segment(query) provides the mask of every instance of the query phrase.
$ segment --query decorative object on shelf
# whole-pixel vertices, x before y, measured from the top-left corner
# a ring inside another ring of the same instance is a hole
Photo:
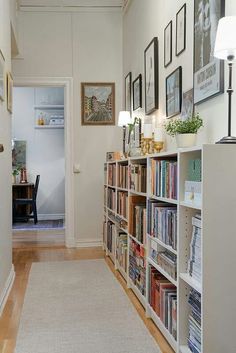
[[[39,116],[37,121],[37,125],[41,126],[44,125],[45,125],[45,121],[42,111]]]
[[[24,167],[20,169],[20,183],[23,183],[21,184],[27,183],[27,177],[26,168]]]
[[[128,155],[131,156],[139,156],[141,153],[141,147],[140,149],[141,143],[141,119],[136,117],[135,117],[133,123],[129,123],[128,126],[129,131],[128,132]]]
[[[170,74],[166,79],[166,116],[169,118],[174,116],[180,113],[181,108],[182,92],[182,67],[180,66]]]
[[[199,181],[191,181],[187,180],[189,181],[185,181],[185,202],[193,204],[199,207],[201,207],[202,202],[201,184],[203,184]]]
[[[130,112],[128,111],[120,111],[119,113],[118,122],[118,126],[122,127],[123,129],[123,154],[126,155],[126,137],[127,130],[126,128],[131,121]]]
[[[122,155],[120,151],[115,151],[113,152],[106,152],[106,161],[108,162],[110,161],[114,161],[121,160]]]
[[[166,133],[173,137],[174,136],[176,137],[177,147],[180,148],[190,147],[195,145],[196,143],[196,135],[198,131],[203,125],[203,120],[199,115],[197,112],[197,114],[185,120],[177,119],[173,121],[169,121],[165,126]]]
[[[141,135],[141,154],[144,155],[148,155],[153,153],[153,137],[147,138],[145,138],[143,132]]]
[[[181,113],[180,116],[182,120],[185,120],[193,115],[194,108],[193,103],[193,88],[185,92],[183,92],[182,101]]]
[[[135,110],[141,108],[142,108],[142,76],[140,73],[137,78],[133,81],[133,110]]]
[[[216,39],[215,43],[215,47],[214,56],[220,59],[227,60],[229,68],[229,85],[227,90],[228,96],[228,135],[220,139],[217,143],[225,144],[226,143],[236,143],[236,137],[231,136],[231,122],[232,100],[232,95],[233,91],[232,84],[232,71],[233,61],[235,61],[236,55],[236,40],[235,36],[236,24],[236,16],[229,16],[223,18],[219,21]]]
[[[3,55],[1,49],[0,51],[0,101],[4,101],[5,97],[5,85],[4,80],[5,78],[4,73],[4,69],[5,59]]]
[[[132,73],[130,72],[126,75],[125,80],[125,110],[130,112],[130,115],[132,112],[132,106],[131,102],[132,92]]]
[[[185,50],[186,46],[186,5],[185,3],[177,13],[176,16],[176,56],[178,56]]]
[[[153,152],[160,153],[164,146],[163,129],[164,128],[160,125],[154,129],[154,133],[153,148]]]
[[[158,108],[159,104],[158,98],[159,94],[159,84],[158,79],[159,81],[158,68],[158,38],[154,37],[147,47],[144,52],[144,61],[145,83],[145,110],[146,114],[150,114]]]
[[[214,58],[214,50],[217,27],[218,22],[221,17],[224,16],[225,8],[225,0],[215,0],[209,1],[195,0],[194,3],[194,104],[200,103],[209,99],[216,95],[224,92],[224,67],[223,62],[218,59]],[[232,36],[231,32],[230,36]]]
[[[82,82],[81,85],[81,119],[82,125],[115,125],[115,83],[86,83]]]
[[[165,28],[164,31],[164,66],[167,67],[172,61],[172,22],[171,20]]]
[[[12,114],[12,104],[13,100],[12,96],[13,92],[13,80],[12,76],[10,72],[8,72],[7,75],[7,107],[8,111]]]
[[[12,169],[12,183],[15,184],[17,183],[17,177],[20,173],[21,168],[20,166],[16,166],[16,167]]]

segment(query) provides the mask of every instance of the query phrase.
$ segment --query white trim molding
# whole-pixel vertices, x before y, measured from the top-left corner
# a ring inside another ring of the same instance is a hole
[[[14,282],[15,276],[14,266],[12,264],[11,270],[7,279],[4,287],[2,293],[0,293],[0,316],[1,316],[4,309],[6,303],[11,290]]]
[[[38,214],[38,220],[56,220],[63,219],[64,221],[65,217],[65,214]]]
[[[102,240],[94,239],[80,239],[82,240],[77,240],[76,245],[77,248],[81,248],[98,247],[102,247],[103,245],[103,244]]]
[[[70,77],[14,77],[14,86],[23,87],[45,86],[54,87],[58,87],[59,86],[64,87],[64,93],[65,91],[64,99],[65,125],[64,129],[65,137],[65,242],[67,247],[75,247],[75,225],[74,192],[74,176],[73,172],[74,154],[74,137],[73,114],[73,79]]]

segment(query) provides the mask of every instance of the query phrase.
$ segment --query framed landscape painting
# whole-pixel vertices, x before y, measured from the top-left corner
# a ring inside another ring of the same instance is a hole
[[[157,109],[159,104],[158,99],[159,94],[158,73],[158,38],[154,37],[147,47],[144,52],[144,61],[145,83],[145,112],[147,115],[150,114]]]
[[[82,125],[115,125],[115,83],[81,83],[81,121]]]
[[[194,2],[194,105],[207,100],[224,91],[224,66],[222,61],[214,57],[214,50],[217,28],[219,19],[224,16],[225,8],[225,0],[204,0],[206,1],[196,0]]]
[[[180,66],[166,78],[166,115],[169,119],[170,118],[180,113],[181,109],[182,93],[182,67]]]

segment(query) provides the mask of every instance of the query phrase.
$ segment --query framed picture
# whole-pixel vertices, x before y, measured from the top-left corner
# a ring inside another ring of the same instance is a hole
[[[10,72],[8,72],[7,75],[7,81],[6,79],[7,83],[7,108],[10,113],[12,113],[12,106],[13,98],[12,100],[13,90],[13,81],[12,76]]]
[[[186,4],[184,4],[181,8],[176,15],[176,56],[180,55],[185,49],[186,47]]]
[[[172,21],[170,21],[164,30],[164,66],[167,67],[172,61]]]
[[[158,38],[154,37],[145,50],[144,55],[145,89],[145,112],[147,115],[150,114],[157,109],[159,104],[158,99],[159,94],[158,71]]]
[[[125,111],[129,111],[131,115],[132,111],[131,100],[132,92],[131,94],[132,86],[132,73],[130,72],[126,75],[125,80]]]
[[[115,83],[81,83],[81,119],[82,125],[115,125]]]
[[[195,0],[194,3],[194,103],[197,104],[207,100],[212,97],[216,96],[216,95],[224,92],[224,66],[222,61],[214,57],[214,49],[217,27],[219,19],[224,16],[225,8],[225,0]]]
[[[135,110],[142,107],[142,76],[140,73],[139,75],[133,82],[133,110]]]
[[[185,92],[183,92],[182,102],[181,113],[181,119],[184,120],[189,119],[187,118],[192,117],[194,111],[193,98],[193,88],[191,88],[191,89]]]
[[[5,83],[4,79],[5,81],[4,68],[5,60],[3,55],[0,49],[0,101],[4,101],[5,97]]]
[[[166,78],[166,115],[169,119],[170,118],[180,113],[181,109],[182,91],[182,67],[180,66]]]

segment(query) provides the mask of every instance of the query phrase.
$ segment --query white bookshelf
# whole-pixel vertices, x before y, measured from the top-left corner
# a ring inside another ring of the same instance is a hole
[[[142,244],[132,235],[128,234],[128,228],[122,230],[127,233],[128,238],[145,248],[147,270],[149,263],[160,272],[177,287],[178,306],[177,311],[177,340],[172,336],[163,323],[148,303],[149,283],[149,277],[147,272],[146,277],[146,296],[142,294],[129,277],[129,270],[123,274],[127,279],[127,285],[135,294],[145,308],[147,316],[151,318],[160,330],[175,352],[180,353],[192,353],[188,347],[188,318],[190,310],[188,302],[188,297],[191,287],[201,294],[201,312],[202,346],[201,353],[236,353],[235,333],[236,311],[235,297],[236,289],[235,273],[236,265],[236,258],[235,254],[236,242],[236,192],[235,188],[236,172],[236,165],[235,161],[236,145],[202,145],[204,146],[161,153],[147,156],[129,158],[124,161],[111,162],[116,164],[123,163],[133,164],[140,163],[147,163],[147,193],[140,193],[130,190],[130,184],[127,190],[112,185],[116,191],[126,191],[129,196],[138,195],[146,198],[173,204],[177,206],[178,224],[177,251],[173,249],[158,239],[154,238],[147,234],[147,244]],[[152,159],[164,158],[175,157],[178,163],[178,200],[153,196],[150,189],[150,174],[149,169]],[[197,281],[188,274],[188,264],[192,231],[192,217],[201,213],[202,227],[201,238],[202,268],[202,276],[201,281]],[[202,204],[200,205],[184,201],[184,189],[188,171],[188,164],[191,159],[201,159],[202,183]],[[177,256],[177,279],[175,280],[160,267],[149,255],[149,240],[156,241],[158,247],[168,250]],[[105,217],[109,209],[106,208]],[[129,269],[129,255],[127,261]],[[129,240],[128,242],[128,255],[129,253]],[[119,216],[114,212],[114,216]]]

